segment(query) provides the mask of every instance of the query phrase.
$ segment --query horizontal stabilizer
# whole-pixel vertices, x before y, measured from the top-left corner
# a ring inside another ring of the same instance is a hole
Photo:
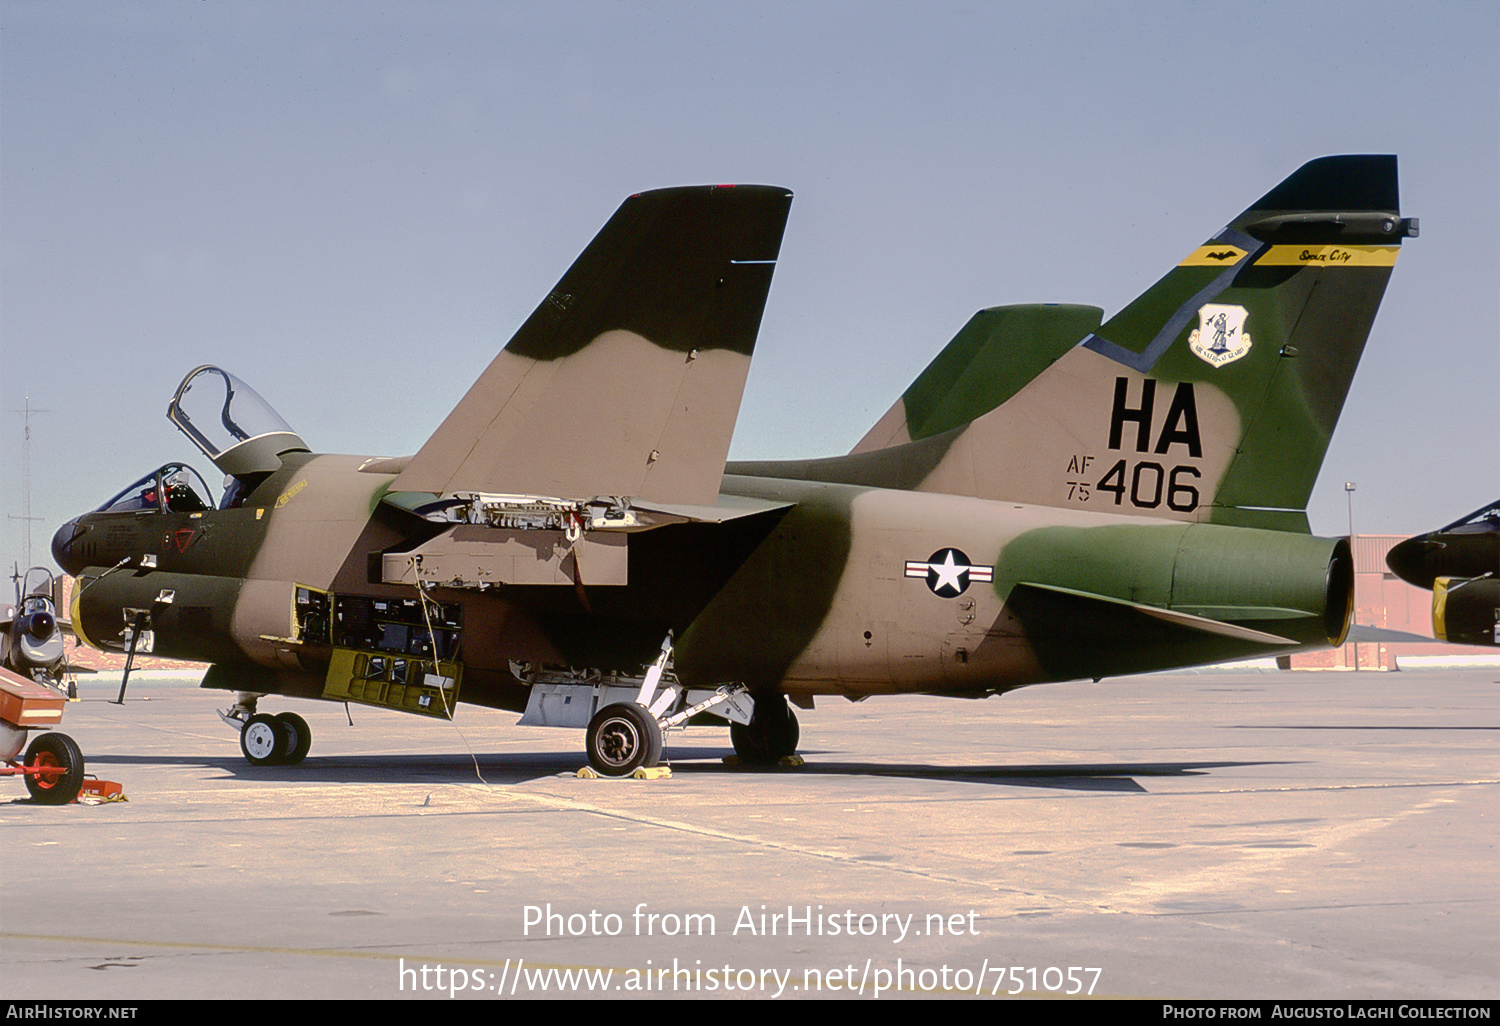
[[[1277,635],[1242,627],[1226,622],[1175,610],[1129,602],[1124,600],[1058,587],[1027,582],[1020,586],[1040,589],[1094,602],[1103,603],[1132,610],[1142,615],[1187,628],[1233,639],[1268,645],[1297,645],[1297,641]],[[1256,608],[1248,618],[1265,618]]]
[[[1352,624],[1345,639],[1346,643],[1420,643],[1431,644],[1438,639],[1429,636],[1409,632],[1358,624]]]
[[[1063,680],[1152,672],[1197,662],[1214,662],[1243,657],[1272,654],[1299,643],[1284,637],[1186,613],[1068,589],[1027,582],[1012,587],[1005,606],[1019,620],[1042,668],[1050,679]]]
[[[433,435],[401,471],[391,490],[433,493],[487,492],[579,500],[601,495],[637,497],[667,503],[712,504],[716,496],[792,195],[784,189],[761,186],[718,186],[661,190],[632,196],[615,214]]]

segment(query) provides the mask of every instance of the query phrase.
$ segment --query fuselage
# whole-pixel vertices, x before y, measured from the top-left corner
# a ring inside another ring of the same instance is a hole
[[[729,475],[722,492],[791,505],[726,525],[673,525],[629,535],[628,578],[624,584],[590,584],[585,561],[570,585],[493,583],[484,587],[431,587],[426,594],[447,611],[451,638],[438,643],[464,665],[462,700],[519,709],[526,697],[513,663],[638,672],[670,629],[677,639],[676,672],[689,687],[736,681],[793,695],[935,693],[980,696],[1040,682],[1095,674],[1073,649],[1121,647],[1091,620],[1091,611],[1153,607],[1250,625],[1305,646],[1337,641],[1344,609],[1333,574],[1337,542],[1300,535],[815,481]],[[352,456],[292,454],[233,509],[173,508],[172,502],[84,514],[60,528],[52,545],[59,564],[80,579],[72,608],[75,630],[95,647],[127,649],[134,619],[147,612],[155,654],[216,664],[209,685],[319,697],[338,648],[430,656],[415,585],[391,581],[390,559],[434,537],[441,528],[385,500],[395,476],[384,461]],[[1121,673],[1255,654],[1265,647],[1239,638],[1167,634],[1156,640],[1133,636]],[[1012,591],[1025,583],[1089,597],[1060,617],[1026,608]],[[537,530],[523,536],[539,555],[571,545],[562,532]]]

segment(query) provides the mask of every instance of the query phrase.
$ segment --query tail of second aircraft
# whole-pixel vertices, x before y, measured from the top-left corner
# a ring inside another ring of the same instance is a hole
[[[1306,531],[1306,504],[1403,239],[1417,235],[1417,221],[1400,217],[1395,156],[1351,155],[1320,158],[1301,167],[1194,251],[1138,298],[991,410],[970,423],[905,445],[800,465],[734,466],[735,472],[823,479],[1114,513]]]

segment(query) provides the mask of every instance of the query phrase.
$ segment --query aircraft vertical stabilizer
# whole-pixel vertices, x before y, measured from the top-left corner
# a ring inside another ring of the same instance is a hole
[[[1306,532],[1306,504],[1403,239],[1417,235],[1416,221],[1399,216],[1395,156],[1355,155],[1319,158],[1303,166],[1187,256],[1153,286],[982,418],[911,443],[817,462],[734,464],[731,473],[831,481],[1095,511]]]

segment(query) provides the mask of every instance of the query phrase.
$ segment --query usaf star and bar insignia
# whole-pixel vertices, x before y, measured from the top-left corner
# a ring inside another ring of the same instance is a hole
[[[905,566],[905,576],[909,578],[923,578],[932,592],[940,597],[953,598],[963,594],[972,583],[990,583],[993,579],[993,566],[973,565],[966,554],[955,548],[944,548],[933,553],[927,561],[906,561]]]

